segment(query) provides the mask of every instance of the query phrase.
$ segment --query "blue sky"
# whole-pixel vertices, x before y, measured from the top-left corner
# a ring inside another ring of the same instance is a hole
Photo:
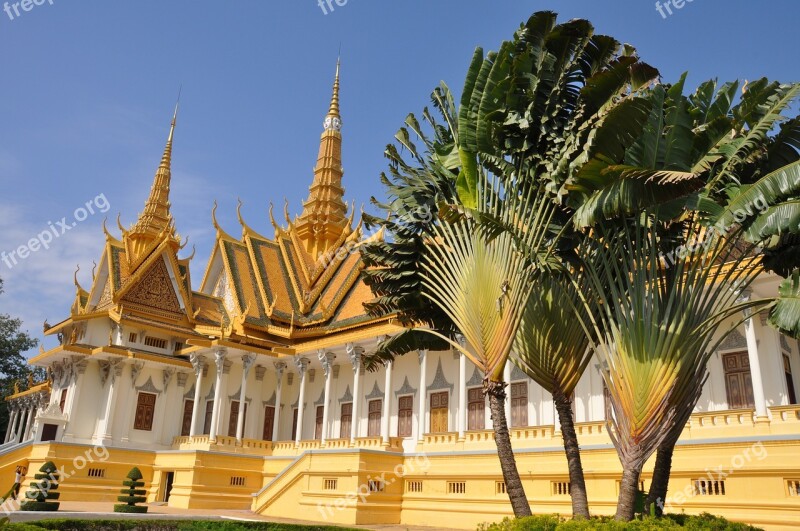
[[[236,217],[237,196],[243,198],[246,222],[271,237],[267,205],[288,199],[295,215],[310,183],[339,47],[342,51],[342,99],[345,179],[348,199],[360,206],[382,191],[377,177],[384,168],[383,150],[408,113],[422,110],[440,79],[459,90],[474,46],[496,49],[534,10],[558,10],[562,20],[578,17],[591,19],[598,31],[630,43],[671,82],[688,69],[690,86],[713,76],[724,80],[766,77],[787,81],[800,80],[796,30],[800,7],[798,1],[693,0],[664,18],[650,0],[536,1],[506,0],[348,0],[325,15],[315,0],[222,1],[194,0],[47,0],[18,16],[0,11],[0,186],[0,252],[13,250],[101,194],[110,206],[106,215],[98,212],[10,269],[0,261],[6,292],[0,298],[0,312],[20,316],[37,338],[46,317],[52,324],[66,317],[74,294],[73,272],[80,263],[79,281],[88,289],[93,259],[97,261],[103,240],[101,224],[107,214],[112,228],[118,212],[127,227],[141,210],[161,154],[179,87],[183,87],[173,160],[172,204],[179,232],[198,246],[192,270],[195,285],[201,278],[214,236],[209,214],[215,198],[220,204],[218,219],[231,235],[241,233]]]

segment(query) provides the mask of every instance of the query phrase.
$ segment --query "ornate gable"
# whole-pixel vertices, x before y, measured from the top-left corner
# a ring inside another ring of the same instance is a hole
[[[147,310],[174,313],[183,313],[178,296],[175,292],[174,287],[165,263],[163,259],[158,259],[142,277],[125,295],[122,300],[123,304],[137,306]]]

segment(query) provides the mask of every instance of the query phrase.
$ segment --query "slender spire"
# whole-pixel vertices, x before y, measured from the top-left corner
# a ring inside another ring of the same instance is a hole
[[[316,258],[329,249],[348,227],[347,206],[343,199],[344,191],[342,184],[343,171],[342,164],[342,125],[339,96],[340,86],[340,69],[341,63],[338,59],[330,106],[324,122],[324,130],[321,136],[319,153],[313,181],[309,189],[308,199],[303,203],[303,212],[297,219],[295,225],[298,237],[305,242],[306,250]]]
[[[130,232],[155,236],[159,234],[172,223],[169,197],[171,178],[171,161],[174,133],[180,104],[176,104],[166,145],[150,191],[150,194],[145,204],[145,208],[138,220]]]
[[[328,123],[327,118],[339,118],[339,128],[336,130],[341,130],[341,119],[339,103],[340,77],[340,67],[341,63],[340,58],[337,61],[336,71],[332,97],[328,114],[326,118],[325,129],[327,130],[329,126]]]

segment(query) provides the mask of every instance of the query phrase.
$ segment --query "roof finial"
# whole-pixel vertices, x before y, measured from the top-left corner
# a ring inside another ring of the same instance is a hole
[[[340,71],[341,61],[339,57],[337,60],[335,79],[333,87],[333,92],[328,114],[325,121],[325,130],[335,130],[337,131],[341,129],[340,100],[339,101],[340,81]]]

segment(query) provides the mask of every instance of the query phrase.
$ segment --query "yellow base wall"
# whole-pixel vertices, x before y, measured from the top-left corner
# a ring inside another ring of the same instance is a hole
[[[471,432],[461,441],[455,434],[427,435],[415,454],[402,454],[396,440],[386,449],[350,447],[338,440],[321,449],[316,442],[305,442],[299,447],[282,443],[261,456],[200,450],[144,451],[61,443],[28,444],[0,456],[0,475],[11,485],[15,465],[28,465],[25,490],[40,466],[49,459],[68,474],[59,487],[62,501],[114,501],[131,466],[138,466],[144,476],[149,502],[164,501],[167,473],[175,474],[168,505],[183,508],[251,510],[262,515],[339,524],[394,524],[473,529],[481,523],[499,520],[511,515],[491,432]],[[718,438],[712,440],[699,437],[699,425],[681,441],[674,455],[668,512],[695,514],[706,511],[773,530],[795,529],[800,521],[800,501],[794,481],[800,485],[800,438],[765,426],[754,427],[747,438],[742,427],[728,421],[704,426]],[[513,431],[517,465],[534,512],[571,514],[570,498],[565,488],[567,468],[559,434],[550,427]],[[580,426],[583,464],[591,509],[594,514],[614,514],[620,474],[619,461],[601,426]],[[648,489],[653,460],[646,465],[642,479]],[[696,480],[707,481],[708,494],[696,493]]]

